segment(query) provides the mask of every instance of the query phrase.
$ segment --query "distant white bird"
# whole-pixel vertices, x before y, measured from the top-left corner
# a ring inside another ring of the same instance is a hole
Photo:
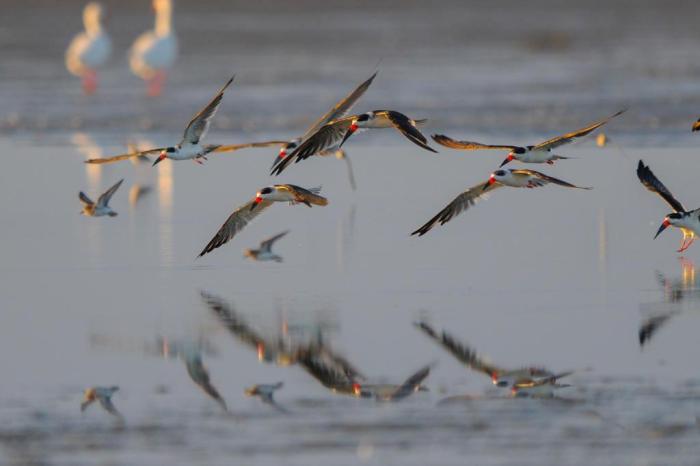
[[[111,217],[119,215],[111,209],[108,204],[111,198],[121,185],[124,180],[121,179],[101,195],[98,199],[97,203],[93,202],[82,190],[79,194],[79,198],[83,204],[83,209],[80,213],[83,215],[97,217],[107,215]]]
[[[115,392],[119,390],[119,386],[113,386],[111,387],[92,387],[85,390],[82,402],[81,403],[81,413],[90,405],[97,400],[103,408],[109,413],[123,420],[122,416],[113,405],[111,398]]]
[[[103,9],[99,3],[89,2],[83,10],[83,21],[85,30],[74,37],[66,50],[65,59],[66,67],[70,73],[81,78],[83,90],[87,95],[95,92],[97,88],[97,69],[105,63],[111,54],[111,40],[102,27]]]
[[[149,96],[159,96],[166,79],[167,70],[171,67],[177,58],[178,46],[172,25],[172,0],[153,0],[153,7],[155,11],[155,25],[153,30],[144,33],[136,39],[129,52],[129,59],[130,67],[133,73],[147,82]]]

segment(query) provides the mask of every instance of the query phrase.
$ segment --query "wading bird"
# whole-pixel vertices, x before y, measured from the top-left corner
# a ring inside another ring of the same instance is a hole
[[[85,31],[80,33],[73,38],[66,51],[65,58],[66,67],[70,73],[81,78],[84,94],[91,94],[96,91],[98,84],[97,70],[107,61],[111,53],[111,40],[102,26],[103,8],[99,3],[89,2],[83,10],[83,20]]]

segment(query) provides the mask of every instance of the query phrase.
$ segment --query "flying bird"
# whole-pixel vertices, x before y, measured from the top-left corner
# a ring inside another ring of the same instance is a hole
[[[525,169],[499,169],[491,174],[487,181],[471,187],[456,197],[453,201],[421,227],[410,234],[421,236],[425,234],[433,228],[437,222],[443,225],[473,205],[491,191],[504,186],[519,188],[536,188],[552,183],[563,187],[589,190],[591,187],[580,187],[533,170]]]
[[[244,249],[244,256],[256,261],[269,261],[273,260],[277,262],[282,262],[283,260],[281,256],[277,255],[272,252],[272,247],[274,243],[290,232],[287,230],[265,240],[260,243],[259,249]]]
[[[275,202],[288,202],[292,205],[302,203],[309,207],[313,205],[324,206],[328,204],[328,200],[317,194],[321,191],[320,187],[308,189],[289,184],[283,184],[263,188],[257,192],[255,197],[250,201],[236,209],[227,219],[216,234],[200,253],[198,258],[227,243],[251,221]]]
[[[524,367],[513,369],[507,369],[491,364],[480,358],[474,349],[458,341],[451,335],[444,331],[439,334],[432,326],[425,322],[415,322],[415,326],[431,339],[439,344],[460,362],[471,369],[484,374],[490,378],[493,384],[499,387],[513,387],[517,385],[523,386],[549,380],[553,382],[561,378],[571,375],[573,371],[568,371],[556,374],[542,367]]]
[[[89,95],[96,91],[98,84],[97,70],[107,61],[111,53],[111,39],[102,26],[103,12],[102,6],[96,2],[89,2],[83,10],[83,21],[85,30],[74,37],[68,47],[65,54],[65,61],[66,67],[70,73],[81,78],[84,93]]]
[[[461,150],[481,150],[485,149],[510,150],[505,160],[501,163],[501,167],[513,160],[517,160],[526,163],[543,163],[554,164],[555,161],[569,158],[552,153],[552,150],[569,143],[576,139],[587,135],[605,124],[612,119],[624,113],[626,109],[618,112],[604,119],[593,123],[583,128],[550,139],[533,146],[497,145],[492,145],[469,141],[460,141],[452,139],[444,135],[438,134],[432,136],[433,140],[439,144],[451,148]]]
[[[129,52],[129,62],[131,70],[134,74],[147,82],[148,94],[153,97],[160,95],[167,76],[167,71],[174,63],[177,57],[178,51],[177,39],[174,33],[172,25],[172,0],[153,0],[152,6],[155,12],[155,24],[154,29],[146,32],[139,36],[133,44]]]
[[[123,420],[123,416],[118,411],[113,404],[111,399],[114,393],[119,390],[119,386],[113,386],[109,387],[92,387],[85,390],[84,393],[83,399],[80,406],[81,412],[84,412],[93,402],[98,401],[104,410],[122,420]]]
[[[654,238],[658,237],[668,226],[673,226],[681,229],[683,237],[680,247],[677,252],[683,252],[694,242],[696,235],[700,234],[700,209],[687,211],[683,206],[654,174],[648,166],[645,166],[641,159],[638,164],[637,175],[641,183],[649,190],[657,194],[670,205],[674,212],[669,214],[665,217]]]
[[[394,128],[399,131],[410,141],[424,149],[433,152],[437,152],[428,145],[425,137],[416,127],[427,120],[414,120],[399,112],[391,110],[376,110],[370,112],[348,116],[329,122],[322,126],[314,133],[300,143],[289,156],[279,160],[272,170],[271,174],[278,175],[293,161],[297,163],[321,152],[335,148],[340,148],[350,136],[359,130],[369,129]]]
[[[99,197],[96,203],[91,200],[84,192],[80,191],[79,194],[79,199],[83,204],[83,208],[81,212],[82,215],[96,217],[107,215],[111,217],[117,216],[118,214],[112,210],[108,204],[111,198],[121,185],[124,179],[121,179],[101,195]]]
[[[288,413],[288,411],[274,401],[274,392],[283,387],[283,382],[279,382],[275,384],[257,384],[245,389],[245,395],[251,397],[258,397],[263,403],[268,404],[283,413]]]

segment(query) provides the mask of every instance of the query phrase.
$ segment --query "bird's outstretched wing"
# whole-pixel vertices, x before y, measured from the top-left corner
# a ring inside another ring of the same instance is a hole
[[[193,382],[198,386],[209,396],[213,399],[227,412],[228,409],[225,401],[216,388],[211,384],[209,374],[201,359],[200,354],[193,354],[188,356],[185,360],[186,367],[188,374]]]
[[[198,113],[194,116],[185,129],[183,137],[183,141],[192,144],[198,144],[200,139],[204,138],[210,126],[211,120],[216,113],[221,103],[225,91],[229,85],[233,82],[235,75],[229,79],[229,80],[219,91],[209,103]]]
[[[80,201],[86,205],[91,205],[95,204],[93,202],[84,192],[80,191],[79,193],[79,197]]]
[[[646,166],[641,159],[638,164],[637,175],[640,181],[648,190],[657,194],[663,199],[677,212],[687,212],[683,206],[654,174],[647,164]]]
[[[431,136],[434,141],[439,144],[449,148],[461,150],[475,150],[494,149],[513,150],[518,148],[518,146],[506,145],[489,145],[471,141],[459,140],[455,140],[447,136],[440,134],[435,134]]]
[[[390,122],[408,139],[417,145],[424,149],[437,154],[437,151],[432,148],[427,144],[427,140],[423,134],[418,130],[409,117],[399,112],[391,110],[387,110],[385,113]]]
[[[265,240],[260,243],[260,248],[261,252],[270,252],[272,247],[275,242],[283,237],[290,232],[287,230]]]
[[[528,176],[537,178],[541,183],[543,185],[550,183],[565,187],[572,188],[588,190],[593,189],[590,187],[583,187],[577,186],[562,180],[549,176],[537,171],[528,169],[515,169],[510,171],[515,177],[524,176]]]
[[[443,330],[442,334],[438,334],[430,325],[424,322],[417,322],[414,325],[432,339],[441,345],[458,360],[472,369],[483,373],[491,377],[495,374],[505,373],[504,369],[488,363],[478,357],[477,353],[470,347],[459,342]]]
[[[642,347],[651,340],[651,339],[656,333],[675,313],[669,313],[650,317],[642,323],[638,331],[638,335],[640,347]]]
[[[111,397],[99,397],[98,399],[102,407],[109,413],[119,418],[124,418],[121,414],[116,408],[112,402]]]
[[[287,143],[288,141],[273,140],[269,141],[247,143],[228,145],[222,145],[211,151],[211,153],[230,152],[248,148],[262,148],[282,145]]]
[[[121,185],[124,180],[125,179],[121,179],[106,191],[98,198],[97,205],[99,207],[103,207],[107,206],[111,198],[117,190]]]
[[[223,224],[215,235],[200,253],[198,258],[210,252],[226,243],[231,239],[247,225],[251,221],[266,209],[272,205],[273,201],[264,200],[256,205],[255,201],[251,200],[234,211]],[[254,205],[256,207],[251,210]]]
[[[454,217],[465,211],[490,192],[503,186],[499,183],[490,184],[486,181],[468,189],[459,195],[436,215],[425,224],[410,234],[421,236],[425,234],[433,228],[438,221],[442,226]]]
[[[111,163],[134,158],[139,157],[144,157],[149,155],[158,154],[167,148],[156,148],[154,149],[145,150],[143,151],[131,152],[124,154],[103,158],[92,158],[85,161],[84,163],[91,164],[104,164]]]
[[[378,72],[375,72],[371,77],[362,83],[348,95],[337,103],[325,114],[310,127],[302,137],[302,141],[308,138],[324,125],[332,121],[337,120],[347,115],[357,101],[365,93],[372,83]]]
[[[389,396],[392,401],[398,401],[414,393],[419,388],[421,384],[428,376],[433,365],[427,365],[416,372],[407,379]]]
[[[332,148],[337,146],[342,142],[343,138],[350,127],[355,116],[353,115],[330,122],[322,126],[314,133],[308,137],[288,155],[285,158],[279,159],[272,169],[271,175],[279,175],[293,160],[295,163],[306,159],[318,153]]]
[[[536,145],[534,148],[544,150],[553,149],[562,145],[572,142],[574,139],[585,136],[600,127],[604,125],[612,119],[624,113],[628,109],[624,109],[606,118],[593,123],[585,127],[550,139]]]

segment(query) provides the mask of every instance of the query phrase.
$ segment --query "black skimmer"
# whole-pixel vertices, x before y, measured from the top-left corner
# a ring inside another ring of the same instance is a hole
[[[292,205],[302,203],[309,207],[313,205],[324,206],[328,204],[327,199],[319,195],[321,188],[306,189],[290,184],[283,184],[263,188],[257,192],[253,199],[235,210],[224,223],[216,234],[199,254],[200,257],[227,243],[251,221],[275,202],[288,202]]]
[[[112,49],[110,37],[102,27],[103,9],[99,3],[89,2],[83,10],[83,21],[85,30],[74,37],[66,50],[65,59],[66,67],[70,73],[81,78],[84,93],[89,95],[96,91],[98,82],[97,71],[108,59]]]
[[[432,229],[434,225],[438,222],[442,225],[469,208],[491,191],[504,186],[519,188],[534,188],[544,186],[550,183],[569,188],[583,189],[588,190],[593,188],[587,187],[580,187],[534,170],[524,169],[499,169],[491,174],[488,180],[470,188],[459,195],[440,212],[412,234],[422,236]]]
[[[83,208],[80,214],[87,216],[98,217],[107,215],[111,217],[117,216],[118,214],[112,210],[108,204],[111,198],[121,185],[124,180],[121,179],[101,195],[99,197],[96,203],[91,200],[83,191],[79,192],[79,199],[83,204]]]
[[[552,377],[535,380],[516,382],[511,387],[511,395],[515,397],[549,398],[555,397],[556,390],[563,388],[571,387],[571,385],[559,383],[558,380],[561,376],[552,376]]]
[[[172,25],[172,0],[153,0],[153,8],[155,12],[155,25],[153,30],[145,32],[136,39],[129,52],[129,62],[131,70],[134,74],[147,82],[149,96],[159,96],[166,79],[167,70],[174,64],[178,54],[178,44]]]
[[[283,387],[283,382],[279,382],[275,384],[257,384],[245,389],[245,395],[251,397],[258,397],[263,403],[271,405],[280,412],[287,413],[287,410],[277,404],[274,398],[274,392]]]
[[[334,148],[340,148],[349,137],[359,130],[386,128],[394,128],[401,132],[405,137],[423,149],[433,152],[437,152],[428,145],[425,137],[416,127],[427,120],[414,120],[399,112],[391,110],[376,110],[374,111],[349,116],[332,121],[322,126],[314,133],[300,143],[289,156],[279,160],[272,170],[271,174],[278,175],[293,161],[297,163],[321,152]]]
[[[513,160],[517,160],[526,163],[544,163],[553,164],[556,160],[565,159],[568,157],[553,154],[552,150],[560,146],[570,143],[575,139],[585,136],[626,111],[626,109],[618,112],[613,115],[582,128],[548,140],[533,146],[497,145],[482,144],[477,142],[467,141],[460,141],[454,140],[446,136],[438,134],[432,136],[435,142],[446,147],[462,150],[480,150],[485,149],[510,150],[505,160],[501,163],[501,167]]]
[[[104,410],[122,420],[123,420],[123,416],[118,411],[113,404],[111,399],[114,393],[119,390],[119,386],[112,386],[110,387],[92,387],[85,390],[84,393],[83,399],[80,406],[81,412],[85,411],[89,405],[96,401],[98,401]]]
[[[272,247],[276,241],[280,239],[290,232],[287,230],[261,242],[258,249],[244,249],[244,256],[256,261],[269,261],[273,260],[277,262],[282,262],[283,260],[281,256],[277,255],[272,252]]]
[[[698,119],[693,125],[691,131],[693,132],[700,131],[700,119]]]
[[[461,343],[445,331],[439,334],[427,322],[415,322],[415,326],[434,341],[438,343],[458,360],[471,369],[482,373],[488,376],[494,385],[501,387],[513,387],[517,385],[525,387],[529,384],[536,384],[543,381],[550,381],[554,384],[559,379],[572,374],[572,370],[556,374],[551,371],[541,367],[524,367],[513,369],[506,369],[486,362],[469,346]]]
[[[677,252],[683,252],[692,244],[696,237],[700,232],[700,209],[688,211],[682,205],[660,181],[649,168],[640,160],[638,164],[637,175],[642,184],[649,190],[657,194],[669,204],[674,211],[665,217],[654,238],[658,237],[668,226],[672,226],[682,229],[683,237],[680,247]]]

